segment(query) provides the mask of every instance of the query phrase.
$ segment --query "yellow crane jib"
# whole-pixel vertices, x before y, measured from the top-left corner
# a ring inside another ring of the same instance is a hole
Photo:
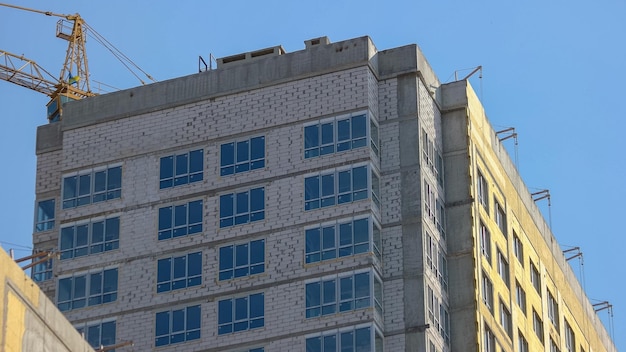
[[[61,116],[63,103],[96,95],[91,90],[90,86],[88,64],[85,46],[86,36],[84,30],[84,21],[78,14],[72,15],[57,14],[49,11],[42,11],[9,4],[0,3],[1,6],[62,18],[57,23],[56,36],[69,42],[65,60],[58,79],[56,79],[33,61],[4,51],[0,51],[0,78],[19,85],[47,94],[51,99],[47,106],[47,117],[50,122],[60,120]]]
[[[7,7],[46,15],[60,18],[56,28],[56,37],[69,41],[64,64],[57,79],[31,60],[0,50],[0,79],[8,81],[43,93],[52,98],[47,105],[47,118],[51,122],[61,120],[63,104],[68,101],[81,99],[96,95],[90,88],[90,75],[85,47],[87,29],[90,36],[105,47],[143,84],[145,84],[138,75],[139,71],[154,83],[157,81],[140,68],[131,60],[85,22],[79,14],[70,15],[58,14],[53,12],[37,10],[9,4],[0,3],[0,7]]]

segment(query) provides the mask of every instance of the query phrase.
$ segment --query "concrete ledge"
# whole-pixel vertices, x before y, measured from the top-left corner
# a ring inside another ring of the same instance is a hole
[[[62,125],[59,121],[55,123],[48,124],[46,125],[38,126],[37,130],[36,145],[36,153],[37,155],[42,153],[54,151],[62,149],[63,136],[62,131]]]

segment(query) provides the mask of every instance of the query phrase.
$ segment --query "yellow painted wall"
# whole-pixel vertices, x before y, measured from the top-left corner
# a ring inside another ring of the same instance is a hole
[[[505,151],[486,117],[482,106],[468,82],[465,81],[470,142],[469,149],[471,180],[477,180],[478,169],[488,179],[489,207],[487,211],[477,200],[477,184],[471,185],[474,200],[473,211],[477,266],[475,275],[479,280],[483,272],[487,273],[494,285],[494,315],[479,302],[477,321],[479,325],[478,345],[483,344],[482,328],[486,322],[494,333],[500,346],[506,351],[518,351],[518,330],[528,341],[530,351],[544,351],[552,338],[561,351],[565,351],[565,320],[571,326],[576,338],[576,351],[607,351],[612,352],[616,350],[601,322],[598,318],[561,252],[560,248]],[[481,219],[491,232],[492,250],[492,259],[490,264],[480,255],[478,226]],[[504,235],[495,223],[494,198],[505,208],[508,232]],[[548,291],[555,297],[559,307],[558,330],[548,319],[547,303]],[[513,326],[511,336],[500,326],[500,299],[512,313]],[[501,250],[509,265],[510,280],[506,284],[500,277],[497,270],[497,247]],[[530,268],[531,262],[539,269],[541,280],[541,292],[537,293],[530,280]],[[526,292],[526,311],[521,310],[516,303],[515,284],[516,280]],[[539,315],[543,323],[544,340],[540,342],[533,329],[533,308]],[[523,243],[524,254],[521,263],[515,256],[513,246],[513,231]],[[480,280],[477,294],[480,298]]]
[[[94,351],[89,345],[57,309],[51,301],[41,292],[39,288],[7,254],[0,248],[0,351],[5,352],[79,352]]]

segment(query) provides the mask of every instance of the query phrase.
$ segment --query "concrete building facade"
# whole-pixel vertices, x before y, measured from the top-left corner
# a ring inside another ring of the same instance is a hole
[[[497,351],[535,351],[554,347],[564,351],[616,351],[487,120],[467,81],[441,85],[416,44],[379,52],[368,36],[334,43],[324,37],[306,41],[306,49],[288,54],[280,46],[219,59],[218,69],[66,104],[62,122],[39,127],[37,138],[37,204],[34,248],[59,252],[59,259],[34,271],[42,288],[92,344],[133,341],[135,350],[182,351]]]

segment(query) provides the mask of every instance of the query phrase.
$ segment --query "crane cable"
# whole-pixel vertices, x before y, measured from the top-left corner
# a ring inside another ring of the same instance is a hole
[[[139,76],[129,65],[130,64],[137,70],[141,72],[149,79],[153,82],[157,82],[154,78],[142,69],[123,53],[112,44],[105,38],[86,23],[83,22],[83,26],[90,30],[86,33],[112,53],[112,55],[123,65],[140,81],[142,85],[146,84]]]

